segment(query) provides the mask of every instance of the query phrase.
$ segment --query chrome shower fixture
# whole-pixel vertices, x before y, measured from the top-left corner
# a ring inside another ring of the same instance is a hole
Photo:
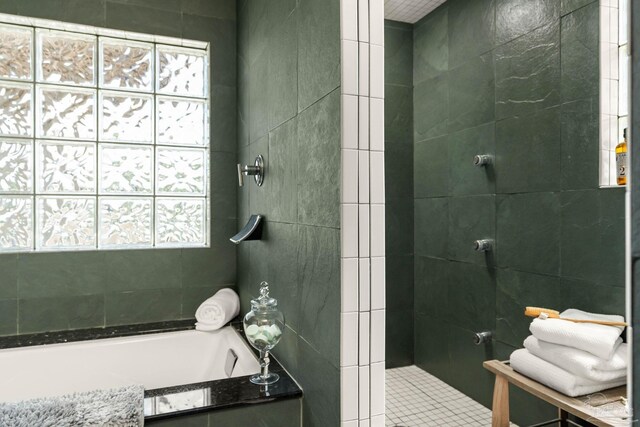
[[[474,165],[479,166],[488,166],[492,164],[493,162],[493,155],[482,154],[480,155],[475,155],[473,159],[473,161]]]
[[[494,243],[492,239],[479,239],[481,240],[476,240],[473,242],[474,250],[476,251],[483,252],[487,252],[492,250],[493,248],[493,243]]]
[[[244,176],[253,175],[255,181],[258,186],[262,186],[264,179],[265,172],[264,159],[262,155],[258,155],[255,160],[253,165],[247,165],[243,166],[239,163],[237,164],[238,182],[240,187],[244,187]]]

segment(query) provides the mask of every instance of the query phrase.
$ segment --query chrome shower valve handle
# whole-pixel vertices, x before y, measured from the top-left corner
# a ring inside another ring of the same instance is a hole
[[[243,166],[238,163],[237,165],[238,183],[240,187],[244,187],[244,176],[253,175],[255,181],[258,186],[262,186],[264,180],[265,170],[264,163],[264,159],[262,155],[258,155],[255,160],[254,165],[247,165]]]

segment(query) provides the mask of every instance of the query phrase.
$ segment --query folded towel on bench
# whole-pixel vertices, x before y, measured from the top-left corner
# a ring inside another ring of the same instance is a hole
[[[511,355],[510,360],[511,367],[516,371],[528,377],[568,396],[573,397],[589,394],[626,384],[626,376],[615,380],[605,382],[595,381],[580,377],[554,365],[533,355],[526,349],[515,350]]]

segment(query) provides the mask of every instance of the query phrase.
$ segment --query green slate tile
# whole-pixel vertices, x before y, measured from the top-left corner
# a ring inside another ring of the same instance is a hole
[[[240,189],[238,186],[236,164],[242,162],[243,165],[249,164],[249,159],[238,159],[239,154],[232,152],[224,152],[212,151],[210,154],[210,160],[211,164],[210,173],[211,177],[210,181],[211,213],[212,223],[221,220],[235,219],[237,216],[237,197],[242,197],[250,188],[248,185]],[[214,240],[213,239],[212,244],[223,243]],[[250,164],[254,164],[252,158]],[[240,190],[236,196],[237,189]]]
[[[473,164],[474,155],[491,155],[495,157],[495,123],[491,122],[478,127],[464,130],[450,135],[448,146],[449,194],[454,195],[466,195],[489,194],[495,192],[495,164],[479,167]]]
[[[340,86],[340,6],[338,1],[314,0],[300,0],[298,8],[298,111],[302,111]]]
[[[292,329],[287,325],[281,339],[276,348],[274,348],[274,354],[279,362],[290,372],[296,372],[298,369],[298,362],[297,358],[298,352],[298,344],[299,338],[295,330]],[[285,323],[287,320],[285,317]]]
[[[182,17],[180,12],[176,12],[146,7],[107,2],[106,5],[106,26],[115,29],[176,37],[182,37]]]
[[[449,67],[454,68],[475,57],[489,51],[494,47],[495,27],[495,0],[477,0],[470,2],[466,0],[448,0],[448,33],[449,55]]]
[[[168,250],[152,250],[118,251],[109,252],[105,259],[105,273],[107,285],[104,291],[119,291],[144,289],[177,288],[181,287],[181,258],[179,249],[170,249]]]
[[[231,427],[238,425],[245,425],[243,426],[255,425],[263,427],[299,427],[300,425],[302,399],[289,399],[271,402],[267,405],[244,406],[239,408],[226,409],[209,412],[209,426]]]
[[[449,72],[449,128],[451,132],[477,126],[494,120],[495,114],[495,87],[493,54],[489,53],[470,60]]]
[[[413,98],[413,88],[411,85],[405,86],[385,84],[385,141],[407,144],[412,143],[413,133]]]
[[[494,330],[495,326],[496,306],[496,274],[493,268],[465,263],[452,262],[449,267],[451,271],[447,290],[449,306],[456,314],[451,316],[450,324],[469,330]]]
[[[225,240],[223,244],[214,245],[210,248],[186,248],[181,250],[180,258],[181,268],[179,271],[178,283],[181,283],[183,288],[212,286],[217,288],[225,286],[229,286],[235,283],[235,267],[236,262],[235,249],[235,245],[228,240],[238,229],[235,221],[232,221],[233,227],[227,231]],[[174,261],[174,265],[178,262]]]
[[[600,286],[584,281],[569,279],[563,279],[562,286],[566,288],[568,295],[566,298],[566,304],[567,308],[575,308],[590,312],[609,314],[625,315],[625,291],[623,287]]]
[[[564,308],[564,294],[561,279],[557,277],[521,272],[509,269],[498,269],[497,273],[496,318],[496,339],[500,341],[511,345],[517,348],[522,347],[523,340],[530,334],[529,329],[531,319],[524,316],[525,307],[530,306],[545,307],[559,310]]]
[[[438,136],[445,135],[449,130],[449,80],[447,74],[445,73],[433,78],[414,85],[413,103],[414,141],[420,141]]]
[[[387,198],[413,198],[414,191],[413,190],[413,145],[409,143],[399,143],[388,141],[385,144],[385,193]]]
[[[105,301],[103,295],[87,295],[85,296],[68,296],[45,298],[39,298],[19,299],[18,304],[18,330],[20,334],[55,331],[73,329],[80,329],[104,326],[105,314]]]
[[[561,226],[562,276],[590,281],[595,284],[613,286],[624,287],[624,198],[623,191],[605,189],[601,190],[571,191],[562,193],[562,221]]]
[[[18,286],[17,284],[18,270],[17,260],[18,258],[16,254],[2,254],[0,257],[0,299],[18,298]]]
[[[556,107],[551,109],[543,110],[531,116],[517,117],[497,122],[496,127],[496,185],[498,193],[504,193],[544,191],[554,190],[560,188],[561,164],[561,135],[560,108]]]
[[[261,53],[249,68],[249,142],[253,143],[259,139],[266,136],[268,132],[269,122],[269,86],[265,84],[265,78],[268,74],[268,64],[269,58],[268,51],[264,50]]]
[[[453,301],[449,301],[449,288],[453,282],[453,271],[456,264],[446,260],[426,257],[417,255],[415,258],[414,289],[414,313],[435,317],[444,320],[449,320],[455,316],[451,311]]]
[[[561,104],[560,29],[558,20],[552,22],[506,44],[496,48],[495,53],[496,119],[503,119],[509,117],[530,114],[541,109]]]
[[[448,31],[448,5],[445,4],[434,11],[427,15],[414,25],[413,53],[413,77],[415,85],[438,76],[447,71],[449,66]]]
[[[385,317],[386,324],[385,331],[386,335],[385,342],[386,347],[385,360],[385,365],[386,369],[413,365],[414,361],[413,356],[413,340],[414,336],[413,319],[414,314],[412,310],[395,311],[386,310]]]
[[[298,190],[298,222],[305,224],[339,228],[340,158],[340,91],[335,91],[298,115],[298,155],[297,168]]]
[[[227,19],[236,20],[236,0],[181,0],[180,6],[183,13],[188,14],[192,14],[206,16],[223,19]],[[173,0],[165,0],[169,3],[174,4],[177,2]]]
[[[494,195],[455,197],[449,198],[449,234],[448,255],[449,259],[477,264],[482,266],[493,263],[493,254],[475,251],[472,243],[476,240],[483,239],[495,240],[496,201]]]
[[[599,188],[599,150],[600,144],[598,107],[599,103],[599,98],[593,98],[562,104],[561,109],[561,133],[562,149],[561,170],[562,188],[567,190],[588,189]]]
[[[440,196],[444,196],[448,194],[449,186],[449,154],[450,136],[443,136],[415,143],[414,148],[413,170],[414,182],[414,197],[418,198]]]
[[[497,260],[500,267],[510,268],[522,271],[557,276],[560,272],[560,238],[561,210],[560,193],[530,193],[498,196],[497,211]]]
[[[595,2],[564,16],[561,21],[562,47],[561,61],[562,79],[562,98],[564,102],[593,97],[598,97],[600,81],[599,77],[600,69],[599,55],[600,51],[599,42],[599,21],[600,13],[599,4]]]
[[[106,1],[102,0],[95,0],[91,1],[81,0],[49,0],[45,1],[31,0],[18,0],[14,6],[12,0],[8,2],[10,7],[13,6],[14,10],[5,13],[14,13],[31,17],[57,20],[87,25],[100,26],[105,26],[105,7]]]
[[[535,29],[553,22],[557,20],[560,16],[560,0],[496,0],[496,44],[500,45],[530,32]]]
[[[431,317],[419,313],[415,315],[415,345],[414,343],[415,352],[414,359],[417,366],[435,376],[445,382],[450,382],[453,375],[453,370],[459,368],[453,364],[452,365],[448,349],[451,338],[451,327],[447,322],[435,317]]]
[[[236,152],[237,138],[236,119],[237,107],[236,103],[237,95],[237,89],[233,86],[217,85],[213,85],[211,89],[211,107],[210,142],[212,151],[217,151]]]
[[[162,321],[179,319],[181,315],[181,289],[154,289],[150,290],[141,290],[112,293],[105,294],[105,318],[107,326],[157,322]]]
[[[413,30],[412,26],[401,26],[393,24],[389,24],[390,21],[385,20],[385,84],[412,86],[413,82]]]
[[[413,249],[414,231],[413,233],[414,203],[412,198],[391,199],[387,198],[385,206],[385,233],[391,238],[385,239],[385,253],[387,257],[393,255],[413,255]]]
[[[296,169],[291,166],[297,163],[298,155],[297,124],[297,120],[293,119],[281,125],[270,133],[268,142],[269,162],[268,169],[269,177],[263,185],[265,191],[271,199],[271,207],[269,211],[269,220],[292,223],[297,220],[297,182]]]
[[[322,352],[325,359],[335,367],[340,367],[340,268],[340,231],[322,227],[298,226],[298,284],[300,288],[299,331],[300,336],[314,348]]]
[[[194,318],[196,311],[201,304],[216,293],[220,289],[215,286],[205,286],[203,287],[190,287],[182,289],[182,299],[181,318]]]
[[[388,311],[401,311],[408,310],[413,311],[414,307],[414,259],[413,255],[389,255],[388,252],[385,258],[386,292],[386,308]]]
[[[0,299],[0,336],[12,335],[16,335],[18,332],[18,301],[15,299]]]
[[[448,209],[448,198],[415,199],[415,212],[414,216],[415,222],[415,237],[414,244],[416,255],[446,258],[448,250]]]
[[[592,3],[598,3],[598,0],[561,0],[561,13],[563,16],[575,10]]]

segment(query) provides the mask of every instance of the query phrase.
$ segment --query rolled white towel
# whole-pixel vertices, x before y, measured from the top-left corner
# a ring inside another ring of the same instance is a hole
[[[620,378],[626,376],[628,364],[627,344],[623,343],[618,346],[613,356],[609,361],[598,357],[590,353],[574,348],[542,341],[533,336],[529,336],[524,342],[524,346],[531,354],[555,365],[571,373],[584,378],[595,381],[612,381]]]
[[[585,351],[607,360],[611,359],[615,351],[622,341],[620,336],[625,327],[599,325],[586,323],[576,323],[569,321],[557,319],[534,319],[530,326],[531,333],[540,340],[575,348]],[[616,315],[609,315],[595,314],[573,309],[569,309],[561,313],[561,317],[585,320],[607,320],[624,322],[624,317]]]
[[[206,300],[200,305],[195,314],[196,320],[196,329],[203,331],[211,331],[219,329],[239,314],[240,306],[239,298],[236,292],[228,287],[220,290],[213,296]]]
[[[514,370],[570,397],[580,396],[620,386],[626,384],[626,376],[615,380],[604,382],[599,382],[590,380],[577,376],[533,355],[526,349],[520,349],[515,351],[511,354],[510,361],[511,366]]]

